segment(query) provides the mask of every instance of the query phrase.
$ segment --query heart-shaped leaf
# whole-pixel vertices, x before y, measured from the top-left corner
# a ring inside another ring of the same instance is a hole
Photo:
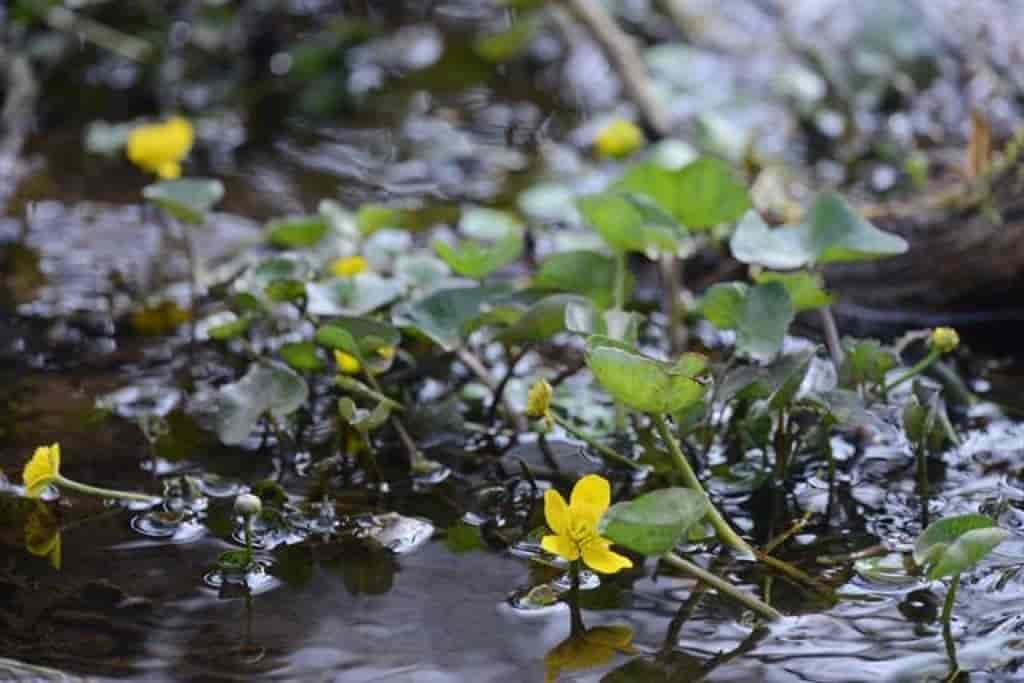
[[[704,298],[701,309],[706,318],[721,329],[734,329],[737,333],[736,350],[755,359],[767,359],[777,354],[781,348],[786,333],[795,316],[794,307],[785,286],[778,282],[769,282],[750,287],[742,283],[720,283],[710,288]]]
[[[652,223],[650,214],[644,211],[642,206],[625,195],[614,191],[582,197],[578,203],[578,207],[586,220],[601,236],[611,249],[620,252],[643,252],[652,249],[669,252],[675,251],[680,233],[672,227],[657,223]]]
[[[308,385],[294,370],[281,363],[265,361],[252,364],[246,374],[237,382],[221,386],[218,396],[216,422],[217,433],[225,444],[239,444],[247,439],[262,417],[267,414],[280,419],[292,413],[304,404],[308,397]]]
[[[415,329],[432,340],[446,350],[451,351],[460,345],[464,336],[469,333],[482,314],[484,305],[498,300],[509,292],[508,288],[503,286],[492,287],[465,287],[441,289],[413,303],[398,307],[393,316],[393,323],[400,327],[409,327]]]
[[[492,245],[487,245],[481,242],[469,240],[464,241],[455,246],[439,240],[434,242],[433,246],[438,255],[453,271],[465,277],[480,280],[515,260],[521,255],[525,244],[522,230],[513,230]]]
[[[569,306],[583,306],[589,301],[581,296],[570,294],[555,294],[539,300],[526,310],[516,322],[502,332],[498,337],[506,344],[520,344],[543,341],[566,329],[566,311]]]
[[[822,277],[805,271],[800,271],[791,273],[763,272],[754,278],[756,283],[761,284],[772,282],[777,282],[783,285],[788,293],[794,309],[798,313],[813,310],[827,306],[834,302],[834,297],[825,291]]]
[[[996,525],[992,519],[980,514],[968,514],[939,520],[929,525],[915,543],[914,552],[914,560],[918,565],[928,567],[927,576],[932,580],[957,575],[972,568],[1007,537],[1007,532]]]
[[[224,197],[224,186],[219,180],[203,178],[183,178],[172,180],[166,180],[146,186],[142,193],[144,198],[155,203],[180,220],[193,224],[201,224],[212,207]]]
[[[601,521],[602,534],[616,543],[647,556],[661,555],[671,550],[683,539],[690,528],[704,517],[709,505],[705,496],[693,490],[684,488],[668,488],[649,493],[628,502],[617,503],[606,512]]]
[[[373,272],[365,272],[352,277],[331,279],[320,282],[308,283],[306,287],[308,299],[307,311],[313,315],[324,316],[362,316],[390,303],[400,296],[403,289],[401,283],[396,279],[383,277]]]
[[[590,298],[598,308],[604,309],[612,306],[614,302],[613,286],[616,267],[614,258],[594,251],[579,250],[553,254],[543,261],[533,279],[532,285],[540,289],[554,290],[579,294]],[[635,278],[627,272],[625,299],[630,300]]]
[[[674,364],[658,361],[615,346],[591,346],[586,355],[587,363],[597,380],[612,397],[634,410],[655,414],[673,413],[700,399],[708,388],[694,378],[706,366],[706,359],[698,354],[685,354]],[[592,338],[591,343],[601,344],[600,338]]]

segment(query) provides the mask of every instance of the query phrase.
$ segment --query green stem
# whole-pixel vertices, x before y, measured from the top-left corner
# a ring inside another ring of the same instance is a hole
[[[614,286],[613,294],[614,295],[614,310],[624,310],[626,302],[626,289],[627,255],[625,251],[616,252],[615,259]]]
[[[930,490],[927,467],[927,452],[924,443],[918,445],[916,452],[918,485],[921,502],[921,519],[922,527],[927,527],[929,520],[929,502]]]
[[[252,515],[247,515],[245,518],[245,524],[244,529],[246,549],[245,558],[245,563],[247,568],[251,565],[253,553],[252,544]]]
[[[550,414],[554,422],[556,423],[571,435],[583,441],[600,454],[605,459],[615,463],[621,464],[636,470],[644,470],[643,466],[636,462],[618,453],[575,427],[571,423],[555,413],[551,412]]]
[[[53,483],[61,487],[81,493],[108,499],[115,499],[142,502],[153,504],[158,502],[162,499],[157,496],[96,487],[81,483],[58,475]]]
[[[682,477],[685,484],[700,494],[707,500],[708,506],[707,518],[716,531],[721,541],[729,545],[742,554],[751,558],[756,557],[753,548],[732,529],[711,501],[678,444],[672,436],[663,415],[652,415],[652,421],[661,439],[667,445],[672,456],[677,470]]]
[[[680,261],[673,253],[662,257],[661,263],[667,297],[669,302],[667,314],[668,319],[670,347],[673,355],[677,355],[685,348],[687,336],[684,321],[686,310],[681,300],[682,296],[681,272],[682,266]]]
[[[941,616],[941,623],[945,626],[949,626],[951,622],[951,617],[960,580],[960,575],[956,573],[953,577],[945,599]]]
[[[692,576],[758,614],[766,619],[774,621],[784,617],[779,611],[750,594],[696,565],[675,554],[670,552],[661,557],[668,564]]]
[[[941,356],[941,352],[934,348],[929,351],[928,355],[897,378],[891,382],[886,384],[883,391],[886,394],[894,388],[919,375],[926,370]]]
[[[386,396],[378,390],[370,388],[365,384],[345,375],[337,375],[335,382],[340,388],[386,405],[393,411],[401,412],[404,411],[404,406]]]

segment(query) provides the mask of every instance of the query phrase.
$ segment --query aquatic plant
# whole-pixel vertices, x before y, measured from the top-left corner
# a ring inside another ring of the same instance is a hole
[[[52,486],[102,498],[156,504],[160,499],[155,496],[93,486],[70,479],[60,473],[61,459],[61,449],[58,443],[47,446],[41,446],[35,449],[34,453],[24,466],[22,478],[25,489],[25,495],[30,498],[40,498],[47,489]]]

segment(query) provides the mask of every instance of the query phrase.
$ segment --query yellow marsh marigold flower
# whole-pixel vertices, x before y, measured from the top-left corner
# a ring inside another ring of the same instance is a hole
[[[194,132],[192,124],[186,118],[175,116],[162,123],[142,125],[131,131],[127,143],[127,155],[130,160],[145,171],[154,173],[163,179],[175,179],[181,176],[181,162],[188,154],[194,142]]]
[[[640,128],[630,121],[623,119],[614,119],[599,131],[594,140],[594,145],[600,157],[613,158],[623,158],[633,153],[644,144],[644,136]]]
[[[360,362],[356,357],[343,351],[335,350],[334,357],[340,372],[351,375],[359,372],[361,368]]]
[[[361,256],[348,256],[333,261],[330,266],[330,272],[336,277],[351,277],[367,271],[368,265],[366,259]]]
[[[23,481],[26,491],[26,495],[31,498],[39,498],[46,487],[59,478],[60,458],[60,445],[56,443],[49,446],[42,446],[37,448],[32,457],[25,466],[23,472]]]
[[[930,340],[931,346],[940,353],[949,353],[956,349],[959,344],[959,335],[955,329],[948,327],[938,327],[933,330]]]
[[[527,399],[526,413],[529,417],[544,420],[546,429],[550,430],[553,426],[554,421],[550,411],[553,392],[551,385],[544,379],[540,379],[534,383],[528,392]]]
[[[542,548],[571,562],[581,558],[586,565],[597,572],[611,574],[633,566],[631,560],[610,550],[611,541],[599,535],[598,526],[601,518],[610,505],[611,493],[609,481],[598,475],[587,475],[579,480],[574,486],[568,506],[561,494],[551,488],[545,492],[545,515],[547,523],[554,534],[542,537]]]

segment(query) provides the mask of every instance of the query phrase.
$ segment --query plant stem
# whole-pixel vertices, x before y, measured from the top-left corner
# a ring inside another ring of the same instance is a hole
[[[698,566],[673,553],[669,552],[661,557],[668,564],[692,576],[765,618],[769,620],[777,620],[783,617],[781,613],[761,600]]]
[[[949,626],[951,622],[952,610],[954,606],[956,596],[960,581],[960,574],[956,574],[952,578],[944,603],[941,615],[941,623],[945,626]]]
[[[667,445],[672,456],[677,470],[682,477],[686,485],[700,494],[707,500],[708,504],[707,518],[714,528],[721,541],[729,545],[742,554],[751,558],[756,557],[753,548],[732,529],[711,501],[678,444],[672,436],[663,415],[651,415],[652,421],[661,439]]]
[[[552,412],[550,414],[553,420],[568,433],[586,443],[600,454],[605,459],[615,463],[621,464],[636,470],[644,470],[643,466],[636,462],[620,454],[609,447],[597,441],[592,437],[581,431],[574,426],[567,420]]]
[[[615,268],[613,288],[614,305],[613,310],[624,311],[626,295],[626,276],[628,264],[626,252],[620,251],[615,253]],[[615,410],[615,427],[616,433],[621,434],[626,431],[626,410],[621,401],[616,400],[614,404]]]
[[[825,336],[826,345],[828,349],[834,367],[838,376],[844,357],[836,322],[830,306],[826,305],[819,310]]]
[[[158,503],[161,499],[160,497],[137,493],[91,486],[58,475],[54,483],[61,487],[81,493],[100,497],[108,499],[115,499],[149,503],[154,504]]]
[[[667,298],[669,303],[667,314],[668,318],[670,349],[673,355],[678,355],[685,348],[687,339],[687,331],[684,323],[685,309],[681,300],[682,293],[681,276],[682,265],[680,259],[674,254],[662,256],[661,263]]]
[[[246,545],[245,562],[247,570],[250,565],[251,566],[253,553],[252,546],[252,515],[245,515],[245,521],[244,532]]]
[[[582,617],[582,613],[579,604],[580,580],[580,560],[575,560],[570,563],[570,568],[571,586],[568,600],[570,609],[571,621],[571,637],[584,636],[586,629]]]
[[[498,386],[481,360],[465,347],[459,347],[455,353],[459,360],[476,376],[479,381],[485,385],[496,399],[499,395]],[[527,430],[528,426],[523,416],[518,413],[507,399],[502,396],[501,401],[507,418],[517,431],[522,432]]]
[[[929,503],[930,489],[927,468],[927,452],[924,443],[918,445],[916,452],[916,458],[919,495],[921,499],[921,520],[922,528],[927,527],[929,523]]]
[[[941,352],[936,349],[931,349],[926,357],[913,366],[904,373],[891,382],[885,385],[883,392],[887,393],[897,386],[921,374],[941,356]]]
[[[387,405],[392,410],[399,412],[404,412],[404,406],[386,396],[377,389],[373,389],[358,381],[350,377],[343,375],[337,375],[335,382],[340,388]]]

